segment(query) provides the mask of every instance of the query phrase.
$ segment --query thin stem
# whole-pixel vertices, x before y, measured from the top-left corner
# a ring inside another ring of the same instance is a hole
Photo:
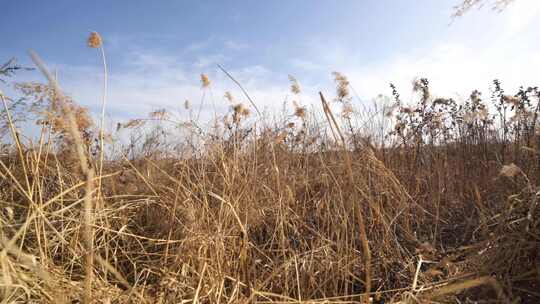
[[[104,139],[105,117],[105,112],[107,97],[108,81],[108,77],[107,64],[104,47],[102,44],[100,48],[103,64],[103,85],[102,108],[101,118],[100,133],[100,152],[99,169],[98,176],[102,176],[104,157],[105,152],[104,149]],[[98,184],[98,198],[101,194],[101,179],[99,179]]]
[[[83,228],[83,237],[86,251],[85,256],[85,275],[84,284],[83,303],[92,303],[92,283],[93,279],[94,249],[93,242],[94,236],[93,221],[94,223],[93,209],[92,194],[94,186],[93,182],[94,176],[94,171],[89,165],[81,133],[78,128],[75,117],[73,112],[67,103],[66,98],[55,79],[51,74],[40,57],[34,52],[30,50],[30,55],[33,61],[49,82],[54,91],[54,96],[60,103],[62,110],[62,114],[66,116],[68,124],[68,130],[74,142],[75,151],[79,159],[82,172],[86,175],[86,185],[84,199]]]
[[[250,102],[255,109],[258,115],[260,116],[261,114],[255,103],[251,98],[247,92],[239,82],[228,72],[220,65],[218,63],[218,68],[222,70],[236,85],[240,88],[246,97]]]

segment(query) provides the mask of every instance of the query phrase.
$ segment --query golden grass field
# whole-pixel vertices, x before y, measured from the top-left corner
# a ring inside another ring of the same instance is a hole
[[[320,92],[320,104],[312,108],[302,105],[300,82],[290,75],[292,100],[278,119],[261,112],[239,82],[244,97],[223,92],[231,109],[206,124],[196,119],[201,108],[186,102],[185,109],[191,120],[173,121],[166,110],[156,110],[147,116],[118,124],[116,131],[105,130],[106,95],[101,102],[103,113],[96,119],[66,95],[36,53],[31,54],[36,67],[45,77],[46,83],[17,83],[18,92],[27,98],[22,102],[1,93],[3,142],[0,159],[0,299],[5,303],[540,303],[540,221],[539,214],[540,144],[539,135],[540,89],[531,86],[508,94],[496,80],[492,94],[473,92],[464,102],[431,96],[427,79],[419,79],[412,84],[417,97],[414,104],[403,102],[396,87],[387,102],[363,110],[351,95],[347,76],[335,72],[336,92]],[[107,89],[106,59],[100,35],[94,32],[88,40],[89,46],[100,50],[104,65],[104,93]],[[26,135],[18,121],[29,117],[39,125],[38,136]],[[134,135],[127,144],[115,140],[115,131]],[[7,77],[18,68],[6,64],[0,76]],[[201,75],[202,91],[213,85],[207,75]]]

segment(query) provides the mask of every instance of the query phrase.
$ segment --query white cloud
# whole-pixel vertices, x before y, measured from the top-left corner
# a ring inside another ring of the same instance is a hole
[[[512,2],[506,10],[501,13],[505,15],[505,36],[511,36],[524,30],[536,19],[540,16],[540,1],[536,0],[520,0]]]
[[[226,48],[236,51],[248,49],[249,47],[250,46],[246,43],[230,40],[228,40],[224,42],[225,49]]]
[[[300,58],[296,58],[290,61],[293,68],[298,69],[309,72],[315,72],[322,69],[323,67],[319,64],[311,60],[307,59]]]
[[[532,49],[517,49],[500,45],[492,45],[480,50],[471,48],[458,43],[444,43],[425,51],[410,55],[399,55],[382,64],[376,64],[358,69],[352,68],[348,74],[351,82],[360,95],[367,96],[374,96],[379,93],[389,93],[388,83],[392,82],[397,85],[401,92],[402,96],[410,96],[412,87],[411,82],[418,77],[424,77],[429,78],[432,90],[435,94],[454,97],[459,94],[465,95],[478,88],[487,96],[492,80],[496,78],[502,81],[504,88],[511,92],[515,90],[521,85],[538,85],[537,72],[540,60],[540,50]]]
[[[418,77],[425,77],[429,79],[432,91],[436,94],[450,97],[465,96],[475,89],[481,90],[488,97],[493,79],[500,79],[506,91],[514,93],[521,86],[535,86],[540,85],[538,74],[540,67],[540,43],[535,32],[533,23],[537,23],[540,12],[540,0],[521,0],[514,3],[498,16],[492,11],[488,17],[498,21],[496,28],[491,28],[491,23],[483,26],[482,19],[471,22],[478,27],[468,33],[463,31],[463,26],[449,29],[447,34],[442,33],[437,42],[427,46],[419,42],[414,49],[397,49],[387,57],[374,62],[363,62],[355,50],[346,50],[338,46],[327,48],[323,44],[311,46],[311,49],[323,50],[324,54],[318,56],[314,54],[318,59],[308,58],[294,59],[290,62],[293,67],[302,69],[307,73],[320,73],[328,75],[335,69],[348,76],[351,83],[361,97],[368,99],[381,93],[390,94],[389,82],[397,85],[402,97],[412,97],[412,81]],[[474,35],[485,35],[480,38]],[[327,90],[329,85],[324,86]]]
[[[222,54],[212,54],[214,55],[209,55],[199,56],[194,64],[194,67],[199,68],[206,68],[211,66],[215,66],[217,64],[221,64],[229,58],[227,57]]]

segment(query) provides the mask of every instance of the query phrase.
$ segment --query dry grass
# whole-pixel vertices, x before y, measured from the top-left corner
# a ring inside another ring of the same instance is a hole
[[[81,300],[87,303],[372,303],[469,303],[474,299],[489,303],[536,303],[540,300],[539,213],[540,144],[536,127],[540,93],[537,88],[523,89],[510,99],[495,81],[492,115],[477,91],[461,106],[452,99],[433,98],[426,79],[416,80],[417,103],[405,105],[394,87],[394,102],[368,115],[354,109],[347,77],[336,72],[337,98],[329,103],[321,93],[322,112],[300,106],[300,87],[295,77],[289,77],[296,104],[281,121],[273,122],[261,115],[245,89],[241,88],[258,117],[249,123],[250,109],[225,92],[233,107],[207,129],[197,121],[174,122],[163,109],[151,113],[150,117],[119,124],[118,131],[149,135],[124,146],[117,142],[105,144],[102,120],[97,132],[82,109],[63,94],[42,63],[34,56],[37,65],[48,78],[45,97],[26,86],[20,91],[34,101],[42,128],[37,141],[22,137],[14,116],[18,113],[8,97],[1,94],[11,139],[2,149],[0,159],[0,288],[2,303],[73,303]],[[374,140],[373,125],[377,116],[393,127],[382,140]],[[341,104],[347,115],[333,114],[331,103]],[[203,74],[200,82],[208,89],[211,81]],[[166,129],[169,124],[181,125],[181,129]],[[182,132],[181,143],[170,141]],[[169,132],[172,138],[155,136]],[[61,116],[65,124],[54,123]],[[105,151],[117,151],[104,158]]]

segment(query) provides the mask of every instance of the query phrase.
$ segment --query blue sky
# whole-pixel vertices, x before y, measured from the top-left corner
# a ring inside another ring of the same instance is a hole
[[[518,0],[502,13],[496,13],[487,8],[475,10],[452,22],[452,8],[460,0],[429,0],[251,1],[172,1],[107,0],[85,1],[59,0],[50,1],[6,0],[2,3],[0,63],[15,55],[22,64],[31,65],[26,52],[29,48],[36,50],[51,68],[57,69],[62,87],[79,101],[95,112],[99,111],[101,91],[101,70],[99,52],[87,47],[85,41],[90,31],[97,31],[103,36],[109,64],[109,116],[117,120],[142,115],[156,108],[179,109],[186,98],[197,104],[202,96],[199,80],[199,73],[207,73],[212,81],[212,90],[208,95],[222,112],[228,106],[222,96],[227,89],[241,100],[241,95],[232,82],[216,69],[216,64],[221,64],[240,80],[260,106],[270,108],[281,106],[289,91],[287,74],[295,75],[303,86],[302,101],[308,103],[315,101],[318,89],[334,95],[331,71],[339,71],[347,75],[362,99],[368,100],[380,93],[389,94],[388,83],[394,81],[403,92],[410,92],[410,84],[414,77],[429,77],[436,95],[466,96],[474,87],[487,91],[492,78],[499,78],[511,89],[521,85],[539,85],[540,49],[540,0]],[[40,79],[36,73],[24,72],[16,80]]]

